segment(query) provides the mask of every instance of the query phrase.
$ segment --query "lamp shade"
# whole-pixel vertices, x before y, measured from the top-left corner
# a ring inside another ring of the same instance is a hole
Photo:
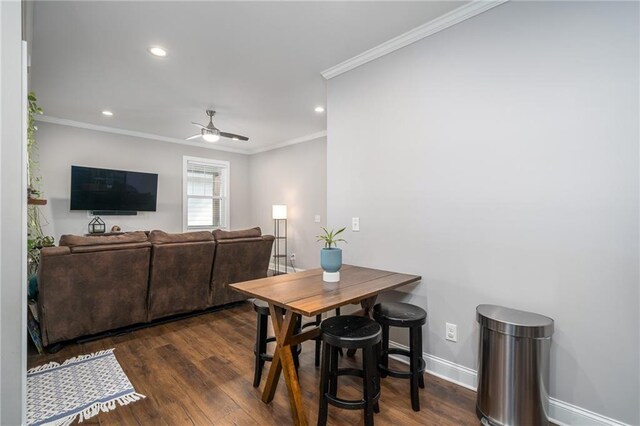
[[[287,205],[273,205],[272,208],[272,218],[275,219],[287,219]]]

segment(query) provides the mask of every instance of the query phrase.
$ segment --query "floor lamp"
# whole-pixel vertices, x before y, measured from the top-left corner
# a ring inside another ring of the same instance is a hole
[[[288,272],[287,263],[287,205],[272,205],[272,217],[274,221],[274,234],[275,238],[274,253],[274,275],[286,274]],[[284,268],[282,268],[281,259],[284,259]],[[284,245],[284,252],[282,252],[282,245]]]

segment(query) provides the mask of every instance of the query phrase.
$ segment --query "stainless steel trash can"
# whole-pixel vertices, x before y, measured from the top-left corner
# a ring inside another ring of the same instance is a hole
[[[478,383],[476,413],[483,424],[502,426],[531,426],[548,425],[548,404],[549,354],[554,325],[553,319],[533,313],[511,309],[494,305],[479,305],[476,309],[476,318],[480,326]]]

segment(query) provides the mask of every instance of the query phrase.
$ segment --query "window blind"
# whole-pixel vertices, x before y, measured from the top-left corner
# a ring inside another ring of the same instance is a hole
[[[198,161],[188,160],[187,165],[186,176],[187,182],[186,187],[187,209],[187,228],[221,228],[226,227],[226,205],[228,196],[225,192],[226,184],[227,168],[219,165]]]

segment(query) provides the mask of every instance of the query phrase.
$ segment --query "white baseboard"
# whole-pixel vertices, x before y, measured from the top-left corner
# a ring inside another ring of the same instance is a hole
[[[300,267],[295,267],[295,272],[303,272],[307,270],[308,269],[298,268]],[[271,270],[275,270],[275,265],[272,261],[270,264],[269,262],[269,269]],[[287,273],[293,273],[294,271],[290,264],[289,266],[288,264]],[[280,265],[282,269],[282,267],[285,265]]]
[[[559,426],[630,426],[630,425],[585,409],[569,403],[550,397],[549,406],[549,416],[551,421]],[[427,353],[423,353],[427,372],[435,376],[471,390],[475,392],[477,388],[477,371],[472,369],[435,356]],[[391,341],[389,343],[390,347],[408,350],[407,346]],[[408,359],[402,356],[390,355],[391,358],[403,363],[408,364]]]
[[[477,387],[477,372],[474,370],[435,356],[427,353],[423,353],[423,357],[425,361],[427,372],[435,376],[471,390],[475,392]],[[391,341],[390,340],[389,347],[408,350],[407,346]],[[408,364],[408,359],[402,356],[390,355],[390,358],[394,359],[403,363]]]
[[[573,425],[588,426],[630,426],[627,424],[616,420],[585,409],[565,402],[554,398],[550,397],[549,416],[558,426],[569,426]]]

